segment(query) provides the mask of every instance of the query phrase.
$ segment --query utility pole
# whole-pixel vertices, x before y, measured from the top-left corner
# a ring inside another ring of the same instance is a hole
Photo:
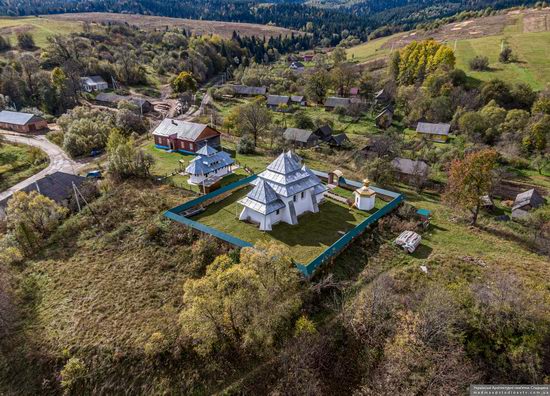
[[[75,183],[73,182],[72,181],[72,185],[76,200],[78,209],[78,213],[79,212],[81,211],[81,207],[79,198]]]

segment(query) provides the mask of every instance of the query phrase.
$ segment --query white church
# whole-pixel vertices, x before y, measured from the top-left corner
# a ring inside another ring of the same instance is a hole
[[[260,230],[267,231],[272,230],[272,226],[278,223],[283,222],[293,225],[298,224],[298,216],[307,212],[319,212],[319,203],[323,201],[327,188],[315,174],[304,165],[302,166],[300,158],[290,151],[282,154],[270,164],[264,172],[260,173],[252,183],[254,187],[239,203],[244,207],[239,217],[240,220],[258,224]]]

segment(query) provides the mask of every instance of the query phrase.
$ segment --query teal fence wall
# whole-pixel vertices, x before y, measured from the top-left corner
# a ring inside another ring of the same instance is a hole
[[[375,187],[371,187],[376,193],[393,198],[390,202],[362,222],[339,239],[316,258],[306,265],[298,263],[296,263],[297,268],[307,277],[310,277],[320,266],[340,253],[355,239],[361,235],[368,227],[392,211],[404,200],[401,194]],[[253,246],[253,244],[230,235],[196,221],[194,221],[179,214],[185,211],[228,192],[244,186],[257,178],[257,175],[252,175],[240,180],[166,211],[164,215],[168,218],[195,229],[213,236],[240,248]],[[363,183],[347,180],[346,184],[356,187],[361,187]],[[317,171],[313,172],[322,178],[327,178],[328,174]]]
[[[362,222],[339,239],[316,258],[306,265],[296,264],[298,269],[307,277],[311,277],[317,268],[343,251],[352,241],[358,237],[371,225],[395,209],[403,200],[403,196],[399,194],[396,194],[392,201],[367,218]],[[386,190],[379,189],[381,194],[385,195],[390,192]]]

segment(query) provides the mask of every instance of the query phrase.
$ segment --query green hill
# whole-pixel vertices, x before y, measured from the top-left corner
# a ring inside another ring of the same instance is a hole
[[[368,42],[348,50],[348,55],[360,63],[367,63],[377,59],[386,58],[394,50],[404,46],[415,39],[435,38],[440,41],[444,41],[455,50],[455,54],[457,58],[457,67],[463,69],[472,77],[480,81],[486,81],[497,78],[507,81],[524,81],[536,89],[542,89],[550,80],[550,64],[548,58],[550,51],[550,35],[549,29],[550,10],[544,10],[534,10],[514,11],[502,15],[483,18],[447,25],[432,31],[416,31],[397,34]],[[482,72],[471,71],[468,65],[470,60],[478,55],[487,56],[490,62],[490,70]],[[502,64],[497,60],[503,43],[511,47],[518,61],[508,64]]]

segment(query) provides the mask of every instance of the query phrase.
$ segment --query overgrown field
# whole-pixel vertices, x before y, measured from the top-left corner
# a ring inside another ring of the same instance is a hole
[[[30,146],[7,143],[0,144],[0,191],[3,191],[23,180],[37,173],[48,165],[48,157],[39,149]]]
[[[182,282],[203,277],[206,265],[227,248],[162,218],[163,211],[187,199],[184,191],[137,181],[110,189],[88,210],[67,220],[38,254],[12,269],[16,278],[18,323],[14,332],[0,343],[0,394],[60,394],[60,373],[71,357],[85,364],[84,375],[74,378],[73,393],[183,393],[206,394],[223,391],[258,395],[278,389],[299,393],[312,388],[319,394],[344,394],[365,387],[379,389],[376,382],[389,375],[391,387],[403,382],[406,387],[445,386],[445,394],[460,393],[470,381],[497,382],[508,379],[519,382],[543,380],[538,376],[542,362],[534,363],[532,380],[522,366],[534,352],[540,355],[541,338],[547,335],[550,272],[547,259],[531,251],[528,233],[482,218],[480,229],[472,229],[441,204],[437,195],[402,189],[411,204],[434,211],[432,226],[423,235],[423,245],[414,255],[407,255],[391,243],[400,229],[415,226],[391,215],[368,232],[332,263],[326,266],[310,284],[304,284],[305,301],[303,311],[313,322],[315,332],[296,335],[283,333],[276,349],[261,357],[225,351],[199,357],[180,334],[179,315],[184,305]],[[425,345],[422,337],[404,349],[398,342],[416,329],[413,318],[424,321],[425,315],[443,325],[444,331]],[[491,299],[503,290],[504,308]],[[372,297],[381,296],[380,304],[368,305]],[[415,377],[415,369],[429,374]],[[363,317],[374,306],[373,317]],[[427,266],[427,275],[420,270],[420,265]],[[504,317],[499,316],[502,308],[508,310]],[[497,319],[502,327],[491,328]],[[328,283],[321,280],[333,273]],[[444,364],[447,369],[434,372]],[[478,300],[481,294],[490,300]],[[388,367],[395,367],[394,377]]]
[[[93,23],[125,23],[145,29],[150,30],[180,27],[199,35],[210,34],[216,34],[229,39],[235,31],[243,36],[249,36],[268,37],[281,35],[283,36],[292,34],[291,30],[275,26],[245,23],[198,20],[142,15],[106,13],[94,12],[96,13],[73,13],[53,15],[46,16],[47,18],[64,23],[84,22]]]

